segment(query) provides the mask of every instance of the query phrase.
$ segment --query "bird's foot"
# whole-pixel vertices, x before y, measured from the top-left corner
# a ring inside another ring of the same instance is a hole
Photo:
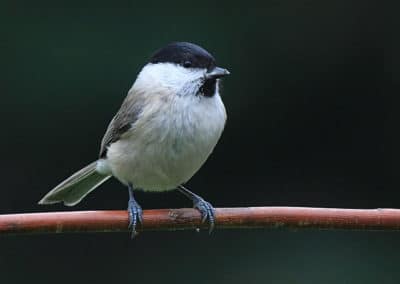
[[[211,204],[202,198],[198,196],[194,196],[193,201],[193,207],[198,210],[200,211],[202,218],[202,223],[204,223],[208,220],[209,228],[209,235],[212,232],[215,226],[215,210]]]
[[[177,189],[193,202],[193,207],[198,210],[200,211],[202,218],[202,223],[205,223],[208,219],[209,229],[209,233],[211,234],[215,226],[215,210],[211,204],[196,194],[192,192],[186,188],[182,185],[180,185]]]
[[[136,230],[136,225],[139,223],[143,224],[143,220],[142,216],[143,214],[142,209],[138,203],[133,199],[133,198],[129,200],[128,205],[129,225],[128,227],[131,231],[131,237],[133,238],[138,234]]]

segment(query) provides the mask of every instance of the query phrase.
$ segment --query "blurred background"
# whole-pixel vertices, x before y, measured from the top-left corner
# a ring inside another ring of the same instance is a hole
[[[355,208],[400,207],[400,193],[393,180],[395,165],[391,160],[393,114],[387,101],[398,81],[398,59],[393,56],[399,41],[391,35],[395,28],[390,7],[370,1],[343,0],[217,1],[190,2],[186,1],[4,1],[0,1],[0,86],[1,98],[0,177],[0,213],[109,209],[126,209],[128,197],[126,189],[114,180],[105,184],[73,209],[60,205],[41,207],[36,202],[56,184],[97,157],[101,139],[107,126],[145,62],[156,49],[172,41],[190,41],[203,46],[215,56],[219,65],[228,68],[232,74],[223,81],[223,97],[228,113],[227,127],[214,153],[201,170],[188,182],[188,187],[218,207],[251,206],[310,206]],[[131,241],[128,233],[12,236],[0,236],[0,274],[2,283],[154,283],[312,283],[400,283],[400,232],[365,232],[302,230],[237,230],[223,231],[218,229],[210,236],[205,232],[146,232]],[[155,194],[137,193],[137,199],[144,209],[154,208],[191,207],[190,202],[176,192]]]

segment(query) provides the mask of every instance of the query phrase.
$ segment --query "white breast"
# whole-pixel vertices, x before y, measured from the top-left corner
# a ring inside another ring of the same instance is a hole
[[[224,106],[218,93],[212,97],[196,96],[164,96],[161,90],[153,95],[151,104],[147,104],[138,120],[134,125],[133,129],[129,131],[118,141],[110,145],[107,154],[107,166],[115,177],[125,184],[131,183],[134,188],[139,188],[148,191],[159,191],[175,189],[179,185],[189,180],[199,169],[209,156],[221,135],[226,121],[226,114]]]

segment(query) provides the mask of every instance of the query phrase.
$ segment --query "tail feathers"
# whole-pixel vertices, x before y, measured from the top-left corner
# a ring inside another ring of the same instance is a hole
[[[61,202],[68,206],[73,206],[80,202],[83,198],[100,185],[111,177],[110,175],[105,175],[101,174],[96,171],[97,160],[77,172],[57,186],[45,195],[39,202],[39,204],[51,204]]]

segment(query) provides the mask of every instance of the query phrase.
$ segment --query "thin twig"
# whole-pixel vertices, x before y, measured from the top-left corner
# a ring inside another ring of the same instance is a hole
[[[246,208],[216,208],[216,229],[239,228],[304,228],[360,230],[400,230],[400,209],[341,209],[294,207],[250,207]],[[119,232],[128,230],[128,216],[127,211],[73,211],[66,212],[14,214],[0,215],[0,235],[11,234],[52,233],[83,232]],[[208,224],[202,224],[199,212],[193,209],[159,209],[155,210],[144,210],[143,224],[138,227],[138,231],[161,230],[192,230],[198,228],[206,228]]]

